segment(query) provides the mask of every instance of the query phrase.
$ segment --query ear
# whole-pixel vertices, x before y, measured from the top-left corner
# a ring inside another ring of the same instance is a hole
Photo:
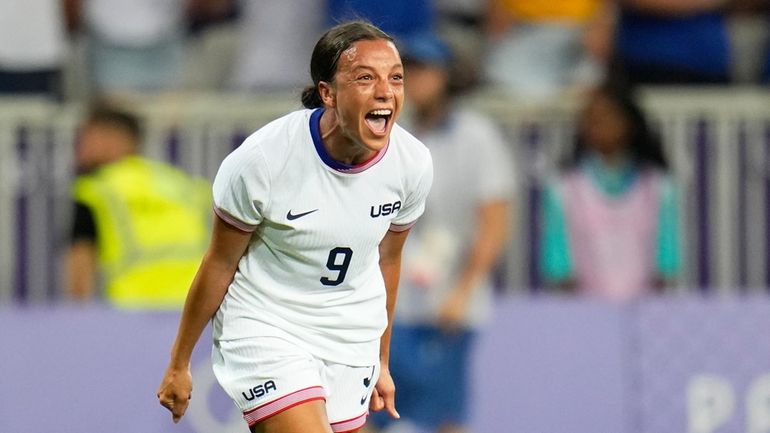
[[[320,81],[318,85],[318,90],[322,101],[325,107],[334,108],[336,107],[336,92],[334,86],[330,83],[324,81]]]

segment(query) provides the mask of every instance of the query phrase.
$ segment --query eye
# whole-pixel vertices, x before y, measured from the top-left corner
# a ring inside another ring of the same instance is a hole
[[[395,81],[400,82],[404,80],[404,76],[401,74],[395,74],[392,76],[392,80]]]
[[[369,81],[373,79],[372,75],[368,74],[362,74],[364,75],[360,75],[357,79],[361,81]]]

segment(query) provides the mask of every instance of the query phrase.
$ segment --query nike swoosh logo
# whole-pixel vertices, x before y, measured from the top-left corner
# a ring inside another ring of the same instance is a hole
[[[360,405],[364,405],[369,395],[368,389],[371,383],[371,381],[374,375],[375,370],[375,366],[372,366],[372,373],[371,371],[370,377],[366,378],[363,379],[363,383],[366,389],[367,389],[367,393],[362,397],[360,401]]]
[[[295,214],[291,214],[293,213],[290,209],[285,217],[289,220],[294,220],[302,217],[317,211],[320,209],[315,209],[306,212]]]

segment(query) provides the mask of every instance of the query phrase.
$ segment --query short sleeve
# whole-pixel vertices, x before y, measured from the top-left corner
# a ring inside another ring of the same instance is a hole
[[[390,230],[398,232],[410,229],[425,210],[425,203],[433,181],[433,167],[431,158],[427,157],[415,188],[408,192],[403,206],[396,217],[391,223]]]
[[[558,182],[553,182],[545,191],[543,198],[542,219],[542,236],[540,241],[541,255],[541,270],[544,277],[549,283],[557,283],[568,279],[572,276],[573,270],[572,259],[570,253],[569,238],[567,232],[567,225],[563,205],[561,188]]]
[[[672,278],[676,276],[680,269],[681,262],[679,240],[679,232],[678,195],[674,184],[671,178],[665,176],[661,182],[659,210],[656,261],[657,268],[660,275],[667,278]]]
[[[253,232],[262,221],[265,207],[269,199],[269,172],[265,163],[264,158],[258,148],[244,149],[245,144],[225,158],[220,167],[213,184],[214,211],[224,221],[241,230],[249,232]]]
[[[97,237],[97,231],[93,213],[87,205],[81,202],[75,202],[71,238],[72,242],[85,240],[86,241],[95,242]]]

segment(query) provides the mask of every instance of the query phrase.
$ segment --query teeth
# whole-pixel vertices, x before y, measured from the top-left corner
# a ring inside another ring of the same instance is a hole
[[[380,110],[375,110],[370,112],[371,115],[376,115],[387,116],[391,115],[392,111],[388,109],[378,109]]]

